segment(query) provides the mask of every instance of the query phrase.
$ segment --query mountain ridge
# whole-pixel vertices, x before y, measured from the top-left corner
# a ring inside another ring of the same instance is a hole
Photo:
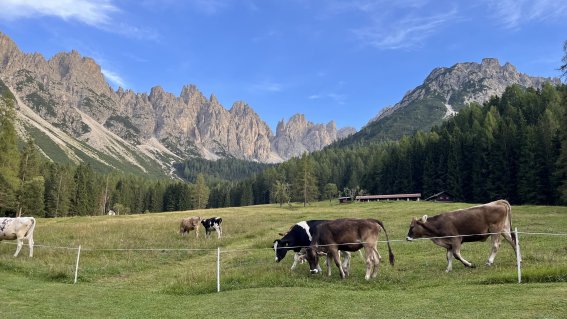
[[[156,156],[144,160],[155,161],[158,166],[162,165],[157,157],[166,157],[168,162],[175,158],[200,157],[208,159],[227,157],[270,163],[280,162],[303,153],[315,151],[329,144],[347,132],[355,133],[351,127],[337,130],[333,120],[327,124],[317,124],[307,121],[303,122],[304,127],[293,131],[284,131],[279,134],[304,134],[300,136],[278,136],[245,101],[237,101],[228,109],[222,106],[214,94],[208,98],[193,84],[184,85],[179,96],[166,91],[159,85],[152,87],[149,93],[140,93],[120,87],[116,90],[112,89],[104,77],[101,68],[94,59],[81,56],[78,51],[60,52],[48,60],[38,53],[26,54],[6,35],[0,32],[0,78],[17,98],[19,116],[24,117],[19,106],[25,105],[53,127],[97,150],[108,152],[112,145],[127,143],[131,153],[136,153],[142,149]],[[102,130],[108,130],[107,139],[103,139],[109,146],[93,137],[93,129],[100,135]],[[274,140],[286,138],[302,144],[297,148]],[[25,135],[26,127],[19,131]],[[120,157],[109,152],[109,156]]]
[[[433,69],[425,79],[422,84],[407,92],[399,102],[392,106],[385,107],[358,132],[346,138],[335,143],[335,145],[342,146],[373,141],[395,140],[418,131],[427,131],[432,127],[439,124],[445,119],[453,115],[470,103],[477,103],[481,104],[488,101],[492,96],[500,96],[509,85],[519,85],[523,87],[539,89],[546,83],[557,84],[561,83],[559,78],[553,78],[537,77],[518,72],[516,68],[508,62],[501,66],[499,61],[494,58],[483,58],[481,63],[471,62],[456,63],[451,67],[440,67]]]

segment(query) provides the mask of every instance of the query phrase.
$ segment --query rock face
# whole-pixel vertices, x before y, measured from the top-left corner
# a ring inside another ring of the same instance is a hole
[[[506,87],[516,84],[527,88],[529,87],[539,89],[546,83],[559,84],[560,80],[556,78],[533,77],[518,72],[514,66],[508,63],[501,66],[497,59],[486,58],[480,63],[459,63],[449,68],[444,67],[434,69],[420,86],[408,92],[401,101],[392,106],[385,108],[362,129],[353,136],[342,141],[340,143],[350,143],[376,139],[380,140],[397,139],[404,135],[412,134],[416,131],[425,131],[438,124],[448,117],[453,115],[470,103],[474,102],[482,104],[487,101],[493,96],[499,96],[505,91]]]
[[[319,150],[337,140],[348,136],[355,133],[354,128],[347,128],[337,131],[335,122],[332,121],[325,125],[321,124],[315,124],[306,120],[303,114],[296,114],[290,118],[287,125],[283,119],[278,124],[276,130],[276,135],[272,140],[272,149],[278,154],[285,158],[301,155],[306,152],[311,152]]]
[[[194,85],[184,86],[179,96],[167,92],[159,86],[153,87],[149,94],[138,93],[120,88],[115,92],[106,81],[98,64],[91,58],[83,57],[77,52],[59,53],[48,60],[38,53],[24,54],[9,37],[0,32],[0,78],[18,98],[20,106],[26,106],[51,125],[99,151],[112,155],[118,144],[153,153],[156,160],[158,153],[167,153],[180,159],[196,156],[212,159],[227,157],[264,162],[279,162],[307,151],[311,152],[320,149],[355,129],[337,130],[334,122],[324,125],[307,122],[302,115],[293,116],[287,125],[274,135],[267,124],[244,102],[237,102],[228,110],[220,104],[214,95],[207,99]],[[92,131],[102,134],[101,130],[108,130],[108,135],[118,138],[115,146],[104,144]]]

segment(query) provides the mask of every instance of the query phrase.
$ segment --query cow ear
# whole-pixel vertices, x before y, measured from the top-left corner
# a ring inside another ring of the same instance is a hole
[[[428,216],[426,215],[424,215],[421,219],[420,221],[424,223],[427,221]]]

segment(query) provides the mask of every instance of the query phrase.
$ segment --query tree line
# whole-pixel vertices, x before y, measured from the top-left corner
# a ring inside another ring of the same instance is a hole
[[[105,214],[111,209],[120,214],[170,211],[276,203],[283,206],[291,202],[300,202],[305,205],[313,201],[335,199],[338,195],[353,196],[364,194],[422,193],[422,199],[444,190],[457,200],[478,203],[504,198],[516,204],[539,204],[554,205],[567,203],[567,85],[546,85],[540,90],[511,86],[499,97],[494,97],[483,105],[473,104],[429,132],[419,132],[396,141],[371,143],[361,146],[331,147],[275,165],[260,166],[232,160],[205,163],[200,160],[188,161],[178,166],[191,181],[173,180],[159,180],[117,173],[102,174],[94,170],[87,164],[63,165],[46,160],[39,152],[32,139],[18,145],[15,123],[14,97],[5,89],[0,100],[0,215],[26,215],[51,217],[93,215]]]
[[[428,132],[418,132],[411,136],[405,136],[400,140],[353,147],[329,147],[323,150],[287,161],[239,183],[226,183],[216,187],[217,191],[211,193],[211,206],[215,207],[297,201],[306,204],[311,201],[331,198],[338,195],[349,196],[372,194],[422,193],[423,199],[443,191],[452,195],[455,200],[479,203],[504,198],[515,204],[537,204],[554,205],[567,203],[567,86],[562,85],[555,87],[549,84],[538,90],[514,85],[508,88],[501,97],[493,97],[485,105],[472,104],[450,119]],[[217,193],[230,194],[230,203],[216,200]]]

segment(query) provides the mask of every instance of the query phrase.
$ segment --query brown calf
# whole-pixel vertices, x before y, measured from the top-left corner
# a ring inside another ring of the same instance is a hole
[[[328,221],[319,224],[310,246],[307,250],[306,256],[310,265],[311,273],[318,273],[318,252],[322,252],[326,253],[328,259],[333,259],[336,265],[339,269],[341,278],[345,278],[348,274],[348,270],[344,268],[340,261],[339,251],[357,251],[364,247],[365,252],[366,270],[365,280],[376,277],[381,259],[377,249],[377,243],[381,227],[385,231],[389,253],[390,264],[394,266],[394,256],[391,249],[387,233],[381,221],[374,219],[345,218]],[[328,275],[330,275],[331,262],[327,262]]]
[[[197,239],[199,236],[199,229],[201,218],[202,217],[196,216],[192,217],[184,218],[181,220],[180,227],[180,233],[183,237],[185,235],[192,230],[195,230]]]

